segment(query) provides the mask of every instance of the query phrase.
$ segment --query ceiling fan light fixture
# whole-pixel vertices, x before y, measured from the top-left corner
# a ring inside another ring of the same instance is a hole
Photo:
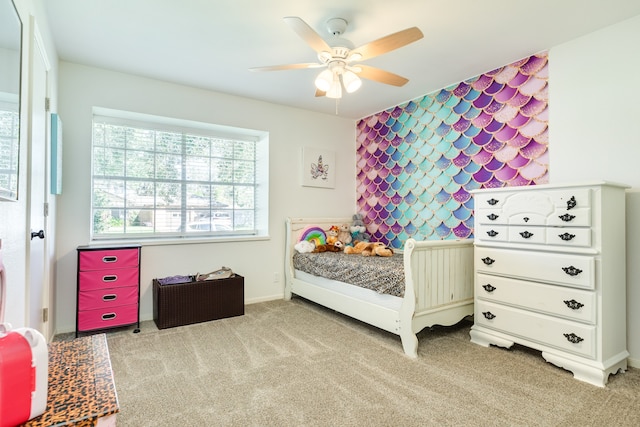
[[[346,70],[342,75],[342,82],[345,88],[348,93],[353,93],[361,87],[362,83],[361,79],[352,71]]]
[[[318,75],[314,83],[317,89],[324,92],[328,92],[333,84],[334,78],[333,73],[330,69],[325,69]]]
[[[326,91],[326,95],[325,95],[327,98],[338,99],[342,97],[342,86],[339,79],[337,75],[336,75],[330,88]]]

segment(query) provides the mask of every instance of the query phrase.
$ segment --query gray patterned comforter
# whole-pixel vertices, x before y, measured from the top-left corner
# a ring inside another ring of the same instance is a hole
[[[404,271],[402,254],[395,254],[391,257],[367,257],[357,254],[345,254],[341,252],[301,253],[296,252],[293,257],[294,268],[310,274],[344,282],[376,291],[382,294],[388,294],[400,297],[404,296]]]

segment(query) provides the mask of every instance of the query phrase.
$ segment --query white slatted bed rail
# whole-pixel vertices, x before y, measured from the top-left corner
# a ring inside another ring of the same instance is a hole
[[[350,224],[351,218],[286,218],[287,242],[285,257],[285,299],[289,300],[294,294],[400,336],[405,354],[411,357],[417,357],[418,342],[416,334],[426,327],[436,325],[452,325],[473,314],[473,239],[416,241],[411,239],[406,241],[403,253],[405,276],[405,298],[379,294],[374,291],[337,281],[317,277],[294,270],[293,262],[294,248],[302,231],[309,226],[317,226],[327,231],[331,225]]]

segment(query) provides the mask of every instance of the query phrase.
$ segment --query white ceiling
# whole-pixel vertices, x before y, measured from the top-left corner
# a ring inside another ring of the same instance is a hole
[[[336,114],[336,101],[323,97],[314,97],[313,79],[322,69],[305,69],[265,72],[249,72],[250,67],[317,61],[315,52],[281,19],[286,16],[299,16],[324,37],[328,35],[325,23],[331,17],[344,17],[350,24],[343,36],[358,46],[415,25],[424,32],[424,38],[400,49],[365,62],[408,78],[410,82],[400,88],[365,80],[359,91],[344,96],[338,104],[338,114],[343,117],[359,119],[458,82],[547,49],[601,28],[640,14],[639,0],[336,0],[44,0],[45,7],[60,60],[98,67],[329,114]]]

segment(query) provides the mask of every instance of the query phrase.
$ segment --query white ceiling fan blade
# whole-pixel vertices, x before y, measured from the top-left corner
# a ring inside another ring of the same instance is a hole
[[[400,87],[406,84],[409,80],[403,77],[393,73],[377,68],[369,66],[362,64],[358,64],[355,68],[359,68],[360,70],[357,74],[361,77],[366,79],[375,81],[386,84]]]
[[[317,63],[299,63],[297,64],[290,64],[270,66],[258,67],[253,67],[248,69],[251,71],[276,71],[280,70],[301,69],[314,68],[318,68],[326,66],[325,64]]]
[[[359,60],[364,60],[372,58],[397,49],[423,38],[423,34],[419,28],[416,27],[412,27],[386,36],[359,47],[351,51],[352,56],[355,53],[362,55]]]
[[[311,28],[305,21],[298,17],[285,17],[284,20],[302,39],[318,53],[325,51],[331,52],[331,48],[316,31]]]

